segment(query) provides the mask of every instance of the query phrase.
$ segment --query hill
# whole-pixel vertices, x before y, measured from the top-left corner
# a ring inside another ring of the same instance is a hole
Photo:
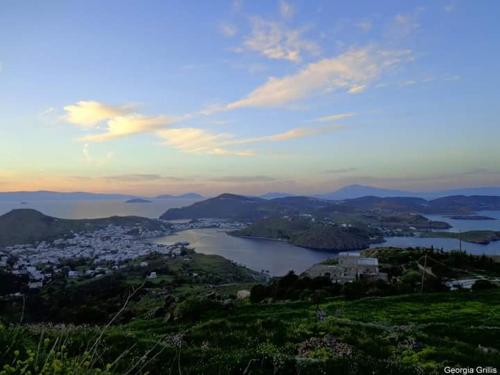
[[[363,210],[381,210],[399,212],[409,212],[429,214],[469,214],[483,210],[500,210],[500,196],[452,196],[434,199],[435,200],[426,200],[422,198],[408,197],[387,197],[383,198],[371,196],[345,200],[337,203],[342,206]]]
[[[155,199],[201,199],[205,198],[201,195],[197,193],[187,193],[179,195],[175,195],[165,194],[156,196]]]
[[[340,251],[355,250],[367,248],[380,234],[375,231],[371,232],[363,228],[334,226],[314,223],[306,219],[294,219],[272,218],[258,221],[246,228],[230,233],[233,235],[245,237],[256,237],[283,240],[300,247],[310,248],[319,250]]]
[[[223,218],[232,219],[255,218],[260,216],[259,212],[260,208],[266,201],[263,199],[230,194],[224,194],[199,202],[197,202],[189,206],[181,208],[173,208],[166,211],[160,218],[164,220],[209,218]]]
[[[428,214],[469,214],[482,210],[500,210],[500,197],[480,196],[455,196],[440,198],[429,201],[422,198],[410,197],[380,197],[370,196],[340,201],[332,201],[316,198],[295,196],[271,199],[266,199],[229,194],[223,194],[217,197],[198,202],[186,207],[169,209],[160,218],[167,220],[180,219],[217,218],[252,221],[275,216],[309,214],[321,217],[331,217],[333,213],[344,213],[361,215],[366,213],[401,214],[413,213]]]
[[[81,219],[77,220],[61,219],[47,216],[38,211],[31,209],[15,209],[4,215],[0,216],[0,245],[5,246],[16,244],[30,243],[62,237],[70,235],[75,232],[91,231],[111,225],[128,226],[133,227],[139,225],[152,230],[162,230],[166,229],[168,225],[157,220],[150,219],[132,216],[116,217],[97,219]]]
[[[500,196],[479,196],[481,195],[467,196],[460,195],[458,196],[451,196],[440,198],[430,201],[430,206],[432,211],[437,213],[464,214],[470,213],[483,210],[500,210]]]
[[[500,187],[488,187],[466,188],[461,188],[439,191],[433,191],[423,192],[381,188],[377,187],[362,185],[349,185],[335,191],[327,193],[315,195],[318,198],[333,200],[341,200],[358,198],[367,196],[386,197],[415,197],[427,199],[434,199],[449,196],[470,196],[474,195],[479,196],[500,196]]]
[[[288,197],[295,196],[295,194],[293,194],[282,192],[269,192],[259,196],[260,198],[267,199],[283,198]]]
[[[368,196],[387,197],[400,197],[411,196],[413,197],[417,195],[411,192],[399,190],[391,189],[385,189],[376,187],[361,185],[349,185],[337,190],[333,192],[322,194],[315,195],[315,197],[324,199],[337,200],[341,200],[357,198]]]
[[[141,198],[135,198],[125,201],[125,203],[131,203],[129,204],[138,203],[153,203],[149,200],[148,200]]]
[[[232,194],[223,194],[216,197],[195,203],[189,206],[180,208],[173,208],[166,211],[160,218],[166,220],[185,219],[216,218],[249,221],[256,220],[269,217],[305,213],[311,213],[317,210],[332,207],[336,203],[309,197],[301,197],[297,196],[271,199],[270,200],[256,197],[251,197]]]

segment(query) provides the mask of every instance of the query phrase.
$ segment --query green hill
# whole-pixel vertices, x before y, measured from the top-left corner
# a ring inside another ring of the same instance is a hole
[[[257,237],[284,240],[298,246],[322,250],[340,251],[362,249],[368,247],[371,242],[370,238],[374,237],[378,238],[379,234],[375,232],[370,233],[367,229],[356,227],[347,227],[327,225],[319,223],[314,223],[306,219],[299,219],[271,218],[258,221],[248,227],[238,231],[232,232],[232,234],[238,236]]]
[[[371,196],[340,201],[330,201],[316,198],[296,196],[271,199],[266,199],[230,194],[222,194],[222,195],[195,203],[186,207],[169,209],[160,218],[167,220],[182,219],[219,218],[241,220],[256,220],[276,216],[300,214],[306,213],[324,217],[340,212],[353,214],[374,213],[386,215],[418,213],[423,214],[469,214],[482,210],[500,210],[500,197],[476,196],[460,196],[446,197],[428,201],[422,198],[402,197],[393,197],[383,198]]]
[[[140,225],[146,229],[153,230],[162,230],[167,228],[168,224],[156,220],[133,216],[104,218],[100,219],[80,219],[76,220],[62,219],[47,216],[38,211],[31,209],[16,209],[0,217],[0,245],[4,246],[9,245],[34,242],[58,238],[69,235],[75,232],[91,231],[111,225],[128,226],[132,227]]]
[[[163,214],[160,218],[165,220],[186,219],[213,218],[244,219],[262,217],[265,213],[266,200],[258,198],[248,197],[230,194],[222,194],[222,195],[199,202],[193,204],[187,207],[170,209]]]

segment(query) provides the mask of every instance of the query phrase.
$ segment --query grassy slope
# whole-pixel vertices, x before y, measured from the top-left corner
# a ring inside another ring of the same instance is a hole
[[[325,302],[319,306],[327,312],[326,319],[320,323],[315,316],[316,306],[305,302],[296,302],[255,305],[243,303],[229,311],[207,312],[198,322],[165,322],[161,319],[137,320],[129,324],[110,328],[104,336],[102,351],[103,361],[110,361],[125,349],[135,345],[128,357],[115,367],[118,374],[127,366],[127,361],[136,361],[139,355],[163,338],[183,334],[182,347],[167,344],[155,360],[147,365],[153,373],[160,373],[159,369],[176,374],[180,365],[183,374],[208,373],[241,373],[249,365],[253,373],[290,373],[292,368],[296,369],[297,349],[301,343],[310,338],[332,334],[339,340],[353,347],[353,358],[346,361],[329,357],[320,350],[315,354],[318,358],[300,359],[302,374],[318,373],[317,369],[329,369],[347,373],[403,373],[414,365],[420,366],[426,373],[441,372],[444,365],[476,366],[500,366],[500,357],[495,353],[485,353],[478,349],[478,345],[499,350],[498,334],[500,330],[500,291],[496,291],[444,293],[377,298],[370,298],[354,301],[334,299]],[[83,340],[92,336],[93,328],[65,328],[62,332],[70,333],[69,348],[77,354]],[[28,328],[23,338],[31,348],[37,343],[39,328]],[[47,327],[48,336],[61,335],[61,330]],[[4,337],[11,328],[0,330]]]

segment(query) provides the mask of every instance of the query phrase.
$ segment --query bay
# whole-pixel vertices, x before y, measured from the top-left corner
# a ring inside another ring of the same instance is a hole
[[[443,221],[448,223],[453,227],[447,230],[453,232],[460,232],[478,230],[491,230],[500,231],[500,211],[480,211],[473,214],[475,215],[491,217],[497,220],[459,220],[453,219],[448,216],[440,215],[425,215],[428,219],[436,221]]]
[[[301,273],[313,265],[323,260],[337,256],[337,253],[312,250],[295,246],[282,241],[244,238],[231,236],[218,229],[193,229],[175,233],[175,234],[158,239],[157,242],[164,244],[187,241],[196,252],[204,254],[214,254],[222,256],[256,271],[268,271],[271,276],[281,276],[292,270],[297,274]]]

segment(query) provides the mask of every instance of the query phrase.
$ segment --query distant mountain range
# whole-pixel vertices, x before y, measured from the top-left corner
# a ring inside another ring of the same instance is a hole
[[[416,197],[381,197],[369,196],[335,201],[311,197],[303,197],[299,196],[269,199],[231,194],[223,194],[216,197],[197,202],[189,206],[180,208],[172,208],[166,211],[160,218],[165,220],[184,219],[217,218],[244,220],[259,220],[267,217],[303,214],[313,214],[322,215],[334,212],[341,212],[347,214],[373,212],[383,212],[431,214],[466,215],[483,210],[500,210],[500,196],[451,196],[428,200]]]
[[[393,189],[388,189],[362,185],[350,185],[329,193],[313,195],[317,198],[332,200],[340,200],[351,199],[369,196],[384,197],[414,197],[426,199],[433,199],[443,197],[460,195],[467,196],[500,196],[500,187],[486,187],[453,189],[440,191],[420,192],[409,191]],[[277,193],[272,192],[260,196],[261,198],[268,199],[287,197],[295,195],[283,192]]]
[[[269,199],[284,198],[292,196],[295,196],[295,194],[279,192],[269,192],[259,196],[259,197],[263,199]]]
[[[500,196],[500,187],[460,188],[440,191],[420,192],[392,189],[388,189],[362,185],[349,185],[335,191],[334,192],[313,195],[310,197],[329,200],[344,200],[372,196],[384,198],[389,197],[412,197],[430,200],[443,197],[454,196]],[[203,195],[193,192],[178,195],[164,194],[152,197],[134,195],[102,193],[74,192],[36,191],[20,191],[18,192],[0,192],[0,201],[15,201],[19,202],[40,201],[61,201],[84,200],[122,200],[124,201],[138,199],[158,199],[162,200],[173,199],[200,200],[205,199]],[[269,200],[280,198],[286,198],[299,196],[297,194],[282,192],[270,192],[254,197]]]
[[[149,198],[135,195],[101,193],[73,192],[36,191],[20,191],[18,192],[0,192],[0,201],[28,201],[63,201],[86,200],[121,200],[125,201]],[[202,195],[195,193],[188,193],[180,195],[160,195],[151,199],[204,199]]]
[[[166,194],[155,197],[155,199],[202,199],[205,197],[197,193],[194,193],[190,192],[192,193],[187,193],[179,195],[172,195]]]

